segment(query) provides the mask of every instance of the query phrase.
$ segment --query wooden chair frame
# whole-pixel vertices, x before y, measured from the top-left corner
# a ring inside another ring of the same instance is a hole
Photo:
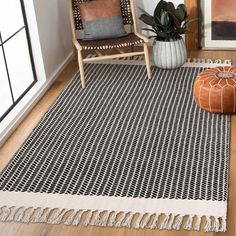
[[[141,39],[143,40],[143,50],[138,52],[124,52],[118,48],[117,51],[119,52],[111,55],[104,55],[98,52],[96,57],[88,58],[83,58],[82,53],[83,48],[82,47],[78,41],[76,35],[76,31],[74,22],[72,4],[72,0],[69,0],[69,10],[70,20],[72,32],[72,40],[74,45],[77,50],[78,57],[78,61],[80,73],[82,88],[85,88],[85,80],[84,67],[84,63],[89,62],[96,62],[94,61],[113,59],[124,57],[138,56],[142,55],[144,56],[147,70],[148,78],[151,79],[150,58],[149,59],[148,45],[149,39],[144,36],[138,33],[137,31],[137,27],[135,9],[134,0],[130,0],[131,11],[132,15],[133,22],[132,29],[132,33],[133,33]]]

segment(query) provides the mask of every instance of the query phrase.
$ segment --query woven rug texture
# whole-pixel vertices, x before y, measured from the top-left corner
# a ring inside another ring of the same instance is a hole
[[[0,175],[0,221],[7,221],[61,223],[76,225],[84,218],[83,224],[102,226],[171,229],[200,230],[203,216],[206,220],[204,231],[226,231],[226,215],[228,191],[228,181],[230,116],[209,113],[198,108],[194,103],[193,92],[194,78],[205,69],[203,62],[201,67],[190,66],[172,70],[152,69],[152,79],[148,81],[145,65],[89,64],[85,65],[86,89],[81,88],[79,74],[74,77],[44,116],[37,126]],[[164,220],[160,221],[158,217],[164,213]],[[183,224],[184,217],[188,218]]]

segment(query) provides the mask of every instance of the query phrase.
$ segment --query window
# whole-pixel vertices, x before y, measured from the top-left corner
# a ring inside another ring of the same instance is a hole
[[[15,0],[5,1],[1,0],[0,3],[0,123],[6,116],[22,98],[32,87],[36,82],[36,75],[33,60],[28,29],[23,0]]]

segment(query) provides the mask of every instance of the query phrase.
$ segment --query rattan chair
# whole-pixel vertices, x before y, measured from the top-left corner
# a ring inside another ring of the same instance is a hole
[[[135,13],[134,4],[133,0],[121,0],[121,8],[124,25],[130,25],[131,31],[127,36],[119,38],[102,40],[92,40],[86,41],[78,37],[78,32],[83,31],[83,24],[80,15],[78,4],[78,2],[84,2],[89,0],[69,0],[70,4],[69,8],[70,10],[70,18],[72,30],[73,43],[77,50],[78,54],[78,61],[80,72],[81,83],[83,88],[85,88],[85,81],[84,68],[83,66],[84,62],[89,62],[101,60],[115,59],[116,58],[127,57],[143,55],[145,57],[145,61],[147,69],[148,78],[151,78],[151,74],[149,56],[147,42],[148,44],[148,39],[142,35],[137,32],[137,28],[135,18]],[[143,50],[138,52],[123,52],[122,48],[140,44],[143,45]],[[92,52],[96,52],[97,56],[88,58],[87,57],[83,58],[82,53],[83,50],[89,50]],[[116,49],[114,54],[110,55],[104,55],[101,51],[109,50],[110,49]]]

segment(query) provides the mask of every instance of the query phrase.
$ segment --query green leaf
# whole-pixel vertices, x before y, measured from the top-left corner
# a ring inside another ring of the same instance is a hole
[[[156,31],[153,29],[147,28],[143,28],[140,30],[144,30],[152,32],[156,34]]]
[[[177,9],[174,11],[174,15],[178,18],[179,22],[181,22],[185,19],[185,15],[183,11],[181,9]]]
[[[166,27],[169,25],[170,21],[168,12],[164,11],[163,13],[162,11],[161,18],[161,24]]]
[[[175,7],[173,3],[172,2],[168,2],[167,5],[168,11],[173,12],[175,9]]]
[[[186,25],[199,21],[199,18],[196,18],[187,20],[186,21],[184,25]]]
[[[174,14],[171,12],[169,12],[169,14],[173,22],[176,27],[180,27],[181,25],[178,19],[175,15],[176,14]]]
[[[157,35],[163,38],[166,38],[167,37],[167,33],[163,32],[157,30],[156,33]]]
[[[177,9],[180,9],[184,14],[184,19],[186,19],[187,15],[187,9],[185,5],[186,4],[179,4],[177,7]]]
[[[155,26],[156,23],[155,22],[154,17],[153,17],[149,15],[143,14],[138,18],[146,24],[151,26]]]
[[[168,10],[167,7],[168,9],[168,5],[166,1],[162,0],[160,0],[156,7],[154,11],[154,17],[160,18],[162,11],[164,11]]]

